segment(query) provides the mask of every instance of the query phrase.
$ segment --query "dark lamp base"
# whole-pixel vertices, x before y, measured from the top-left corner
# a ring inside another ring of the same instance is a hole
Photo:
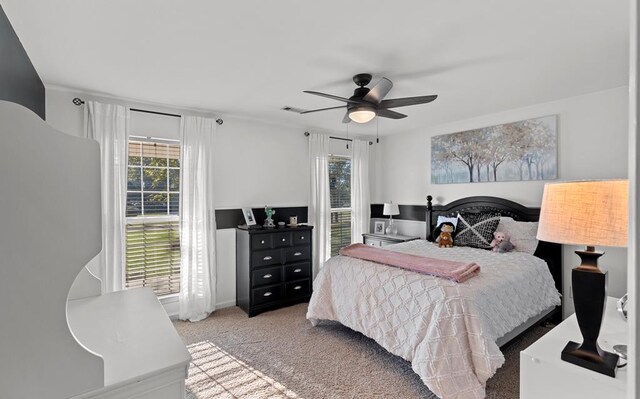
[[[619,357],[617,354],[612,353],[601,350],[597,351],[588,350],[581,348],[581,344],[571,341],[566,346],[562,352],[561,357],[562,360],[599,373],[615,378],[616,374],[616,367],[618,363]]]

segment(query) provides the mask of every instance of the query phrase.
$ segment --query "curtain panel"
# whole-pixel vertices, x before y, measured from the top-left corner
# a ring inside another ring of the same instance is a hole
[[[179,319],[195,322],[206,318],[215,308],[217,270],[215,240],[216,233],[213,179],[213,151],[217,124],[214,119],[190,116],[183,116],[181,123],[181,160],[180,221],[181,263],[180,272]]]
[[[85,137],[96,140],[100,145],[101,166],[102,235],[102,250],[96,259],[91,261],[88,268],[91,272],[102,280],[102,292],[107,293],[124,289],[126,200],[127,180],[128,111],[123,105],[105,104],[93,101],[86,101],[84,109],[84,129]]]
[[[330,234],[331,225],[330,216],[329,171],[328,165],[329,161],[329,136],[312,133],[309,138],[310,169],[311,177],[308,216],[309,223],[314,226],[313,243],[313,273],[314,277],[330,256],[331,251]]]
[[[362,233],[368,233],[370,228],[370,197],[369,174],[369,150],[370,146],[368,141],[354,139],[352,143],[353,147],[351,178],[351,202],[352,206],[351,219],[351,235],[352,243],[362,243]]]

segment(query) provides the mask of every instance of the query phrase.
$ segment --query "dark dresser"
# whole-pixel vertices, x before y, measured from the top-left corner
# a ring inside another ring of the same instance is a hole
[[[310,300],[312,286],[312,270],[311,266],[312,250],[312,226],[293,227],[270,229],[236,229],[236,304],[251,317],[263,312]]]

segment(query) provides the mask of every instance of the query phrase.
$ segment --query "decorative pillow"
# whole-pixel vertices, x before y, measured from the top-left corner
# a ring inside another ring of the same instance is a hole
[[[515,251],[528,253],[532,255],[534,254],[538,244],[538,241],[536,237],[538,226],[538,222],[519,222],[510,217],[501,217],[496,231],[501,231],[506,233],[511,237],[511,241],[515,248]]]
[[[458,220],[457,216],[455,217],[438,216],[436,226],[440,226],[443,224],[441,223],[447,222],[451,223],[454,227],[454,229],[457,225]]]
[[[493,239],[493,234],[497,229],[500,218],[500,214],[496,213],[458,213],[458,223],[456,228],[454,245],[459,246],[466,246],[487,249],[491,248],[490,244]]]

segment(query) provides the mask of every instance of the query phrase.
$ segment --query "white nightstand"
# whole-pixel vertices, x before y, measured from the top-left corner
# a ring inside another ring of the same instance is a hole
[[[605,398],[610,399],[625,399],[628,373],[628,367],[619,368],[615,378],[603,375],[561,360],[560,356],[563,349],[568,341],[582,342],[582,337],[574,314],[568,318],[536,342],[520,353],[520,399],[554,398],[571,399]],[[601,348],[611,352],[614,344],[628,344],[628,325],[616,311],[616,298],[608,297],[604,318],[598,341]]]
[[[415,236],[392,235],[369,233],[363,233],[363,243],[372,246],[378,247],[382,247],[393,244],[410,241],[416,240],[421,237]]]

